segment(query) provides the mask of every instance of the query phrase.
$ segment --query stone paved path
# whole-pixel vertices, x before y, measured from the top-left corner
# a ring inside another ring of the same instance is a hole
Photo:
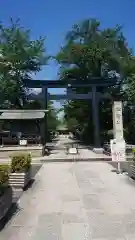
[[[19,204],[20,211],[15,215],[0,234],[0,240],[88,240],[135,240],[135,183],[126,176],[116,174],[113,170],[112,166],[106,163],[100,162],[81,162],[73,163],[45,163],[37,174],[35,183],[21,198]]]
[[[59,136],[58,141],[55,145],[54,143],[55,148],[56,149],[52,150],[50,155],[49,156],[37,157],[33,157],[32,161],[35,163],[40,162],[40,160],[47,161],[56,161],[71,160],[75,157],[73,156],[75,155],[67,154],[66,151],[66,146],[71,144],[74,143],[75,143],[75,141],[68,138],[68,136],[64,137],[65,136]],[[83,147],[79,149],[79,155],[77,156],[75,156],[76,159],[81,159],[82,162],[82,160],[91,159],[101,159],[108,160],[110,157],[104,154],[99,154],[95,153],[91,150],[86,147],[88,146],[80,146]],[[11,162],[11,158],[0,158],[0,163],[5,163],[5,162],[9,163]]]

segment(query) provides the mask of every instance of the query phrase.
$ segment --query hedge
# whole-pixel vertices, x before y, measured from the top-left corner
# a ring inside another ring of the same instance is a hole
[[[1,163],[0,168],[0,196],[3,195],[3,194],[8,187],[9,185],[9,166],[7,165],[2,165]]]
[[[12,156],[11,165],[11,173],[15,173],[26,172],[30,169],[31,165],[31,159],[32,161],[31,154],[27,154],[23,153],[21,154],[20,154]]]

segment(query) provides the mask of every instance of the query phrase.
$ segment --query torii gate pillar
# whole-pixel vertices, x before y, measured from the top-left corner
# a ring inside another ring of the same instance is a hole
[[[93,118],[94,134],[94,147],[93,151],[97,153],[103,153],[103,148],[101,148],[100,133],[100,129],[99,114],[99,99],[97,95],[96,86],[92,86],[92,108]]]

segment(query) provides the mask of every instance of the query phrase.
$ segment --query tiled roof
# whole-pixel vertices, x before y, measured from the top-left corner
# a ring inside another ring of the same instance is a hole
[[[8,119],[6,120],[19,119],[17,120],[22,119],[40,119],[44,118],[45,114],[48,111],[46,110],[12,110],[8,109],[10,110],[0,110],[0,120],[4,120]]]

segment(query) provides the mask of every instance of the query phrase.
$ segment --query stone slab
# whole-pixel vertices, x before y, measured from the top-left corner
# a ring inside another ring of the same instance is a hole
[[[98,154],[103,154],[104,149],[102,148],[93,148],[93,151]]]
[[[30,240],[42,240],[46,239],[51,240],[65,240],[69,239],[92,240],[135,240],[135,182],[128,177],[129,176],[116,174],[114,167],[108,163],[102,162],[52,162],[48,163],[44,163],[37,174],[34,185],[30,189],[23,193],[18,203],[19,212],[15,214],[7,224],[5,228],[0,232],[0,240],[9,240],[14,239],[21,240],[25,239]]]

